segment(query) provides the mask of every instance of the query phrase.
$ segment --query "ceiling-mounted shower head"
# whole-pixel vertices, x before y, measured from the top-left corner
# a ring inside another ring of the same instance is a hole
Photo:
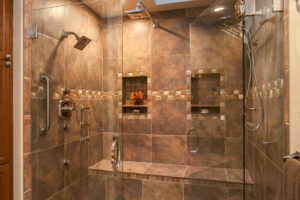
[[[223,22],[229,20],[235,20],[236,18],[236,6],[235,8],[236,1],[234,0],[217,0],[213,3],[206,9],[197,17],[197,21],[204,24],[215,24],[221,22]]]
[[[68,32],[64,30],[63,31],[62,36],[63,38],[68,37],[66,36],[70,34],[75,36],[77,41],[75,45],[74,44],[74,48],[78,49],[79,50],[83,50],[91,41],[91,39],[85,36],[81,36],[81,37],[77,34],[74,32]]]
[[[149,18],[151,19],[153,23],[155,28],[159,27],[158,26],[158,24],[153,18],[147,10],[142,0],[138,0],[140,1],[137,3],[136,9],[127,11],[124,12],[128,15],[129,18],[133,20],[142,19],[149,19]]]

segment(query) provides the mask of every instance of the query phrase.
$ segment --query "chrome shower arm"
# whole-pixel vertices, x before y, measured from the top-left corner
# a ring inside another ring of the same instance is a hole
[[[74,32],[63,30],[62,36],[65,37],[67,37],[67,35],[74,35],[78,41],[80,38],[80,36]]]

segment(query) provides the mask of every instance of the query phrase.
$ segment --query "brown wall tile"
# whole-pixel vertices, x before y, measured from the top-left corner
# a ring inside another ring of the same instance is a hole
[[[187,141],[186,136],[169,136],[157,135],[153,135],[152,138],[152,150],[153,148],[152,157],[152,162],[155,163],[176,164],[181,165],[185,165],[187,160],[186,155],[187,148],[186,150]]]
[[[160,134],[181,135],[185,135],[186,133],[187,126],[186,113],[186,103],[185,101],[177,100],[171,101],[163,100],[161,101],[153,101],[152,106],[153,104],[152,119],[152,133],[155,134]]]
[[[151,120],[147,119],[128,119],[124,118],[123,121],[122,128],[123,128],[122,132],[125,133],[129,133],[146,134],[151,134]]]
[[[32,142],[31,139],[31,117],[29,114],[28,116],[24,116],[23,121],[23,144],[24,148],[23,152],[24,154],[29,153],[30,153],[32,149],[31,142]]]
[[[186,71],[187,59],[186,55],[167,55],[163,56],[158,56],[152,57],[152,86],[153,90],[163,90],[167,91],[172,90],[184,90],[187,88],[186,83],[187,85],[186,76]]]
[[[225,188],[217,187],[213,187],[197,185],[184,185],[184,200],[209,200],[207,199],[216,200],[226,200],[226,190]]]
[[[132,179],[125,179],[123,180],[124,190],[124,200],[142,200],[142,180]]]
[[[23,94],[24,92],[23,101],[23,114],[26,115],[30,115],[31,113],[31,79],[25,78],[23,80]]]
[[[152,199],[167,200],[171,199],[174,200],[182,200],[183,198],[183,185],[178,183],[157,182],[155,182],[157,181],[143,181],[143,200],[154,200]]]
[[[90,137],[89,146],[89,166],[90,166],[102,160],[103,156],[103,146],[102,148],[103,140],[103,135],[101,134],[99,135],[95,135],[97,136]]]
[[[132,134],[124,134],[123,137],[123,151],[124,160],[127,161],[134,161],[147,162],[151,162],[152,141],[152,137],[150,135]]]
[[[100,175],[97,175],[91,174],[87,177],[89,177],[89,199],[92,200],[105,200],[105,177]]]

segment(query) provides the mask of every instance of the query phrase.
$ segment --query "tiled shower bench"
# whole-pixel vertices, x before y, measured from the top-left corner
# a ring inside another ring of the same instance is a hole
[[[179,200],[243,200],[243,170],[239,169],[211,168],[206,168],[194,166],[176,165],[138,162],[124,161],[121,165],[119,171],[115,170],[109,160],[103,160],[90,167],[89,172],[89,192],[91,200]],[[253,184],[251,179],[247,174],[245,187],[247,196],[252,195]]]

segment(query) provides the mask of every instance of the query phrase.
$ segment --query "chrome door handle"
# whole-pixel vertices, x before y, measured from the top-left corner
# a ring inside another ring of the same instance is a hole
[[[50,127],[50,81],[49,77],[42,74],[40,74],[40,81],[42,81],[46,80],[47,88],[47,103],[46,108],[47,112],[46,117],[47,118],[46,121],[46,127],[40,127],[40,133],[41,135],[45,135],[49,129]]]

